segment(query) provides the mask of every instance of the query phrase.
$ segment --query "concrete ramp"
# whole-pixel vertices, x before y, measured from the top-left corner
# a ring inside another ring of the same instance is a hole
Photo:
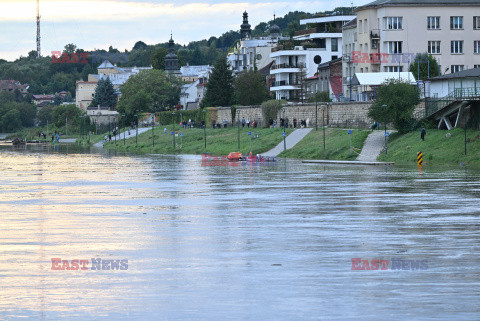
[[[297,129],[295,130],[290,134],[286,137],[286,148],[289,149],[293,147],[305,137],[312,129],[313,128],[306,128],[304,129]],[[279,155],[284,149],[284,142],[282,138],[281,144],[280,142],[276,147],[271,150],[267,152],[262,154],[262,156],[266,156],[275,157]]]
[[[383,149],[385,145],[385,136],[384,131],[380,130],[372,132],[367,138],[365,142],[361,152],[357,158],[357,161],[364,162],[375,162]]]

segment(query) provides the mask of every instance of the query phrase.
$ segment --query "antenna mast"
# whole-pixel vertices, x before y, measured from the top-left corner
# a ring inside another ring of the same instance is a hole
[[[37,50],[37,59],[40,58],[41,54],[41,46],[40,41],[41,43],[40,28],[40,17],[39,4],[39,0],[37,0],[37,15],[36,19],[37,25],[37,34],[36,38]]]

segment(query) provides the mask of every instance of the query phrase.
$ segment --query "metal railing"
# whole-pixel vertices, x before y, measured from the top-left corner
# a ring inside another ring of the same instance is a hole
[[[425,108],[425,116],[428,117],[432,115],[446,107],[451,104],[458,101],[467,99],[472,100],[472,99],[476,100],[480,100],[480,88],[476,87],[470,87],[468,88],[455,88],[453,92],[446,96],[441,98],[430,98],[426,101]]]
[[[286,63],[283,63],[279,64],[273,65],[271,69],[275,70],[276,69],[296,68],[304,68],[307,66],[303,63],[291,64]]]

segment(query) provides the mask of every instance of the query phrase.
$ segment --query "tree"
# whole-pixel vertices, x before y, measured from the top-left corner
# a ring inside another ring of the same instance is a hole
[[[178,77],[162,70],[142,70],[136,75],[129,78],[125,84],[121,86],[120,90],[122,94],[121,98],[117,106],[117,112],[127,115],[127,121],[131,122],[134,118],[133,116],[137,110],[145,112],[153,112],[172,109],[178,103],[180,95],[180,88],[183,83]]]
[[[201,107],[230,106],[232,102],[234,94],[233,83],[233,78],[232,71],[228,68],[226,56],[218,59],[214,66],[206,87],[206,93],[204,99],[202,100]]]
[[[39,110],[37,116],[37,122],[38,120],[40,126],[44,126],[47,124],[47,120],[50,123],[52,123],[53,116],[53,112],[54,106],[52,105],[46,105]]]
[[[419,91],[417,87],[412,85],[407,82],[403,82],[396,79],[392,79],[378,87],[376,100],[369,109],[368,116],[378,122],[391,123],[401,134],[411,129],[413,121],[412,115],[416,105],[419,103]]]
[[[14,132],[22,128],[21,120],[19,111],[15,109],[12,109],[7,112],[1,117],[1,126],[2,132]]]
[[[409,71],[413,73],[418,80],[425,80],[429,77],[435,77],[439,75],[439,66],[436,58],[429,54],[425,53],[420,53],[416,55],[414,62],[410,64]]]
[[[250,70],[245,72],[240,73],[236,78],[234,82],[234,86],[236,102],[243,106],[250,105],[256,105],[262,103],[267,97],[267,90],[264,76],[257,71]]]
[[[66,105],[54,106],[52,114],[52,121],[55,126],[59,128],[65,126],[66,120],[68,120],[68,124],[74,126],[79,126],[80,122],[79,116],[82,116],[83,112],[82,110],[78,108],[73,104],[68,104],[70,105]]]
[[[168,52],[168,51],[165,47],[161,47],[157,49],[156,50],[154,54],[151,59],[151,63],[154,69],[161,70],[165,70],[165,58]]]
[[[112,83],[109,78],[108,76],[106,79],[100,79],[95,90],[94,99],[98,105],[102,106],[103,107],[114,107],[116,104],[116,97],[114,88]]]
[[[133,50],[142,50],[147,48],[148,46],[142,41],[138,41],[138,43],[137,41],[132,49]]]
[[[63,52],[68,54],[70,55],[74,53],[76,51],[77,47],[75,44],[70,43],[70,44],[65,45],[64,50]]]

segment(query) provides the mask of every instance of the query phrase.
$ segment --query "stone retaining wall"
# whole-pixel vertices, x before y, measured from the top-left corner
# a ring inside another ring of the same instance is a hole
[[[293,121],[296,117],[298,123],[302,120],[306,120],[308,127],[314,127],[317,109],[318,125],[322,126],[322,116],[325,115],[325,124],[331,127],[339,127],[368,128],[373,121],[367,115],[371,102],[345,102],[341,103],[319,103],[316,109],[315,104],[289,105],[285,107],[285,112],[280,111],[277,118],[277,123],[280,124],[280,118],[286,117],[289,121],[289,125],[293,125]],[[265,122],[262,112],[261,106],[243,106],[237,108],[240,121],[243,117],[251,123],[255,120],[259,126],[264,126]],[[221,124],[226,120],[229,127],[232,125],[231,111],[230,107],[218,107],[213,110],[211,114],[211,119]],[[418,119],[423,117],[425,112],[425,105],[422,101],[416,108],[414,112],[414,117]],[[322,106],[326,106],[324,111]]]

